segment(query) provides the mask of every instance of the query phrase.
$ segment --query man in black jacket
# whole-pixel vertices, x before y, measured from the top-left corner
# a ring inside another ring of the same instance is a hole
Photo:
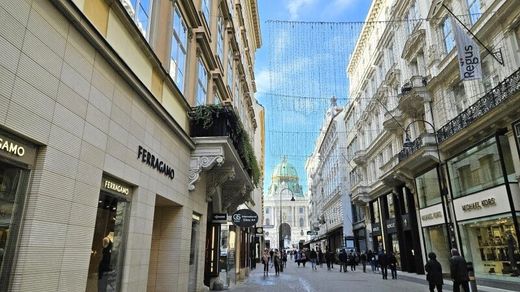
[[[383,279],[387,279],[387,275],[388,259],[386,252],[383,249],[380,253],[378,258],[379,264],[381,268],[382,277]]]
[[[464,258],[462,257],[457,249],[452,249],[451,254],[452,256],[450,260],[450,271],[451,277],[453,281],[453,292],[460,292],[460,286],[462,286],[465,292],[469,292],[469,278],[467,268],[467,264]]]
[[[436,260],[436,255],[434,252],[430,252],[428,255],[429,260],[425,266],[425,270],[427,274],[426,278],[429,284],[429,288],[430,292],[434,292],[435,288],[437,288],[437,292],[442,292],[443,279],[442,272],[442,267],[440,263]]]

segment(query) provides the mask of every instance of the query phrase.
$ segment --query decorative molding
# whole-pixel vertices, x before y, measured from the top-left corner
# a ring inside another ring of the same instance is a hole
[[[222,186],[225,182],[235,180],[236,174],[235,167],[231,166],[232,167],[223,167],[218,170],[211,172],[207,184],[207,197],[206,199],[208,202],[213,200],[214,195],[218,193],[218,188]]]
[[[224,148],[221,146],[205,146],[201,147],[198,147],[192,152],[190,162],[189,179],[188,190],[192,192],[195,188],[195,183],[199,180],[201,171],[206,171],[211,169],[215,166],[222,166],[224,162]]]

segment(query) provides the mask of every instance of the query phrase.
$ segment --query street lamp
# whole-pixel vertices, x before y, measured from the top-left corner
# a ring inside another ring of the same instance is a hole
[[[437,154],[438,158],[438,171],[440,183],[441,191],[441,200],[445,201],[445,208],[443,208],[444,214],[448,220],[447,225],[447,229],[449,240],[449,244],[450,250],[454,245],[454,238],[452,238],[453,230],[451,230],[451,216],[448,209],[448,193],[444,173],[444,164],[441,158],[437,133],[435,126],[431,123],[425,120],[418,119],[412,121],[406,126],[405,131],[405,142],[403,143],[403,147],[408,149],[412,148],[414,144],[410,139],[409,128],[413,123],[418,122],[422,122],[429,125],[433,129]]]

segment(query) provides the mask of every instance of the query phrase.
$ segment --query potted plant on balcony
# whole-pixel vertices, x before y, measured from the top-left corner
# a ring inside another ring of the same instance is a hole
[[[248,134],[244,129],[243,125],[231,106],[215,105],[203,105],[192,108],[189,113],[191,136],[196,137],[203,137],[228,136],[232,142],[243,164],[245,169],[250,176],[254,185],[258,185],[260,176],[260,172],[254,151]]]

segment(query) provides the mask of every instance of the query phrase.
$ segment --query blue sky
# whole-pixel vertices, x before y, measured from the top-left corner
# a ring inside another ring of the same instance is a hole
[[[303,189],[307,189],[304,166],[307,156],[312,153],[315,140],[332,96],[337,96],[341,105],[346,104],[348,82],[346,76],[346,66],[350,52],[355,43],[361,25],[351,25],[345,22],[364,21],[371,3],[369,0],[258,0],[263,46],[257,51],[255,69],[257,92],[256,97],[266,110],[266,163],[264,188],[266,193],[271,182],[272,171],[277,163],[287,154],[288,159],[297,169]]]

